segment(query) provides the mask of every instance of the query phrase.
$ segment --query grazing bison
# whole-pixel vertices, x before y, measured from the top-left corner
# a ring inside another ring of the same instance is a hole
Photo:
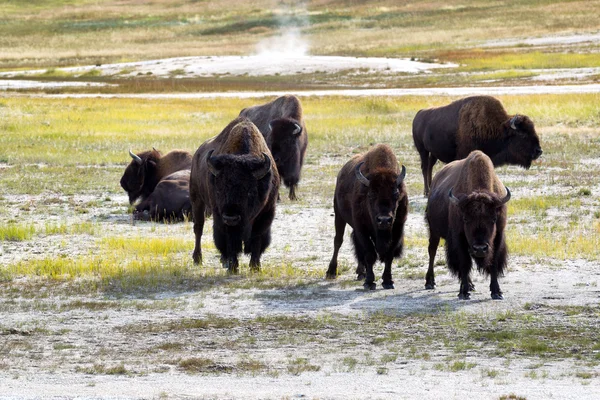
[[[407,216],[408,198],[404,182],[406,171],[405,167],[400,171],[396,157],[387,145],[378,144],[365,154],[355,156],[345,164],[338,174],[334,199],[335,226],[334,253],[326,274],[327,278],[335,278],[337,274],[337,255],[342,244],[346,223],[353,228],[352,238],[358,265],[356,272],[359,280],[366,277],[364,287],[371,290],[375,289],[373,266],[378,257],[386,265],[382,277],[384,289],[393,289],[391,267],[393,259],[401,256],[403,245],[403,230]]]
[[[522,115],[509,116],[500,101],[490,96],[472,96],[455,101],[445,106],[420,110],[413,119],[413,140],[421,159],[421,167],[424,180],[424,195],[428,195],[431,184],[433,166],[438,159],[445,163],[464,158],[473,150],[480,150],[489,156],[496,167],[507,164],[518,165],[528,169],[534,159],[539,158],[542,153],[538,136],[530,118]]]
[[[270,243],[271,224],[274,218],[280,179],[276,168],[272,168],[273,160],[265,141],[258,129],[251,121],[245,118],[236,118],[219,135],[203,143],[196,152],[193,158],[190,182],[190,194],[194,221],[195,247],[192,260],[197,264],[202,262],[201,239],[206,214],[213,215],[213,235],[216,247],[220,251],[222,264],[231,272],[238,273],[238,256],[244,243],[244,253],[251,253],[250,268],[257,271],[260,267],[260,257]]]
[[[470,277],[473,257],[479,271],[490,275],[491,279],[490,287],[492,299],[503,299],[497,278],[503,274],[507,260],[507,248],[504,235],[507,213],[505,204],[511,197],[510,191],[504,186],[495,173],[491,159],[481,151],[473,151],[467,158],[449,163],[437,173],[433,180],[426,210],[426,220],[429,225],[430,236],[429,243],[429,267],[426,277],[426,289],[435,288],[434,269],[434,261],[440,238],[445,239],[447,265],[451,272],[459,277],[460,283],[459,299],[469,299],[473,287]]]
[[[120,181],[121,186],[128,193],[130,205],[140,198],[141,202],[136,207],[134,214],[135,219],[150,219],[154,220],[171,219],[182,219],[190,212],[189,189],[189,172],[191,165],[192,157],[190,153],[180,150],[174,150],[163,156],[157,149],[136,154],[129,151],[132,161],[126,169]],[[149,210],[149,215],[143,212]]]
[[[239,116],[249,118],[258,128],[263,135],[274,159],[279,173],[283,182],[289,189],[289,196],[290,200],[296,200],[296,190],[308,143],[308,138],[302,112],[302,107],[298,98],[292,95],[285,95],[265,104],[246,108],[241,111]]]

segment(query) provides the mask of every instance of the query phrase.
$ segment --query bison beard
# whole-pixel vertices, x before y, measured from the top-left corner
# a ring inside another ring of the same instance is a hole
[[[470,291],[474,290],[470,277],[473,258],[479,271],[490,275],[490,290],[492,299],[503,299],[497,277],[502,276],[506,267],[507,249],[504,234],[506,222],[506,203],[510,198],[510,191],[503,186],[495,174],[491,160],[482,152],[474,151],[466,159],[450,163],[439,172],[433,180],[425,217],[430,229],[429,250],[429,266],[426,277],[426,289],[435,288],[434,261],[440,239],[445,238],[446,257],[448,269],[460,279],[459,299],[470,299]],[[503,187],[507,195],[500,194]]]
[[[391,269],[393,259],[401,256],[403,245],[403,230],[407,215],[408,199],[403,181],[406,171],[402,166],[402,172],[398,172],[398,163],[391,149],[385,145],[378,145],[364,155],[356,156],[343,167],[338,175],[334,199],[335,227],[334,252],[326,276],[329,280],[337,276],[337,258],[347,223],[353,228],[352,238],[357,262],[357,280],[365,279],[364,288],[372,290],[376,288],[373,266],[378,259],[385,264],[381,285],[386,289],[394,288]],[[367,177],[360,170],[364,164]]]

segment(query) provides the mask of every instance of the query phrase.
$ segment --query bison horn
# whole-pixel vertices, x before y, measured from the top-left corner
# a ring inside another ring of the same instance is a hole
[[[292,133],[293,136],[298,136],[302,132],[302,128],[299,124],[295,123],[294,122],[295,127],[294,131]]]
[[[402,165],[402,170],[398,177],[397,178],[396,182],[397,186],[401,185],[405,177],[406,173],[406,169],[404,165]]]
[[[264,164],[261,168],[254,171],[252,173],[255,179],[259,180],[263,178],[271,169],[271,160],[269,156],[265,153],[263,151],[264,159]]]
[[[512,117],[510,121],[510,125],[513,130],[517,130],[516,123],[517,120],[519,116],[517,115],[519,114],[514,114],[516,115]]]
[[[141,165],[143,162],[143,160],[138,156],[131,151],[131,149],[129,149],[129,154],[133,160],[135,160],[137,164]]]
[[[501,200],[501,204],[505,204],[506,203],[510,200],[511,196],[511,193],[509,189],[505,185],[506,193],[507,193],[505,197]]]
[[[214,164],[214,160],[212,159],[212,155],[214,151],[215,150],[210,150],[207,155],[206,158],[207,166],[209,170],[214,176],[218,176],[220,172],[220,171]]]
[[[370,185],[370,181],[364,176],[360,170],[361,166],[365,163],[363,162],[365,161],[361,162],[355,167],[355,175],[358,181],[364,185],[368,187]]]
[[[452,190],[454,189],[450,189],[449,194],[449,198],[452,203],[458,205],[458,204],[460,200],[456,197],[453,195]]]

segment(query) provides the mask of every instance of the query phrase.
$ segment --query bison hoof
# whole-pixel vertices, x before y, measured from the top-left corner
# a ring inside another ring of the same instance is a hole
[[[375,290],[376,288],[376,283],[374,282],[369,283],[365,282],[363,285],[364,289],[367,290]]]
[[[382,285],[383,288],[386,289],[394,289],[394,285],[393,282],[383,282]]]
[[[427,282],[425,286],[426,290],[431,290],[435,289],[436,284],[434,283],[436,282],[431,283],[433,282]]]
[[[495,300],[503,300],[503,297],[501,293],[492,293],[491,296],[492,299]]]
[[[469,300],[470,298],[470,294],[468,293],[459,293],[458,298],[461,300]]]
[[[325,278],[329,280],[335,279],[337,278],[337,274],[335,273],[327,272]]]
[[[357,273],[357,277],[356,279],[357,281],[361,281],[365,279],[366,278],[366,274],[359,273],[358,275]]]

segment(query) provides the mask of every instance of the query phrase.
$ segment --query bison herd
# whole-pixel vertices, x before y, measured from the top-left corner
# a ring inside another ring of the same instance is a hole
[[[128,194],[131,205],[140,200],[132,213],[135,219],[168,220],[193,219],[195,242],[193,262],[202,263],[201,238],[206,217],[213,215],[213,238],[223,266],[235,274],[239,269],[238,255],[243,252],[250,255],[250,270],[260,270],[260,258],[271,242],[271,225],[274,218],[281,182],[289,188],[289,198],[294,201],[308,142],[301,104],[296,96],[286,95],[265,104],[246,108],[216,136],[204,142],[192,156],[185,151],[175,150],[163,156],[155,149],[136,154],[129,152],[132,159],[121,180],[121,185]],[[428,198],[425,217],[429,227],[429,266],[426,276],[426,289],[435,288],[434,261],[440,239],[445,238],[447,268],[460,280],[459,298],[467,300],[474,288],[470,275],[474,260],[478,270],[490,276],[491,299],[502,299],[498,278],[506,269],[507,249],[504,232],[507,218],[506,204],[512,195],[496,175],[494,167],[509,164],[527,167],[543,153],[532,120],[522,115],[509,116],[500,102],[491,96],[472,96],[438,107],[418,111],[413,121],[413,141],[420,156],[425,194]],[[402,255],[405,223],[408,213],[408,196],[404,182],[406,167],[400,165],[391,148],[385,144],[377,144],[364,154],[356,155],[343,166],[338,174],[333,201],[335,221],[334,251],[325,277],[336,279],[338,253],[343,241],[346,224],[350,225],[357,263],[356,276],[369,291],[376,288],[373,266],[378,259],[385,264],[381,284],[384,289],[393,289],[392,261]],[[432,179],[432,169],[437,160],[447,163]]]

